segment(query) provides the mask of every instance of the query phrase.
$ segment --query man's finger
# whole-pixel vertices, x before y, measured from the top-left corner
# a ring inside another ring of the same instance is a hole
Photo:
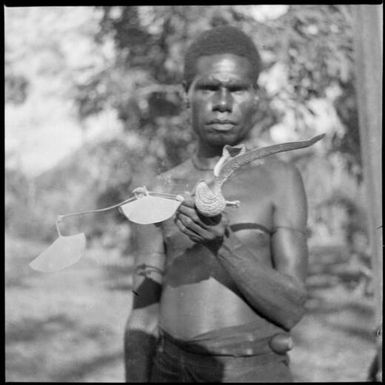
[[[201,237],[198,234],[186,227],[180,219],[176,219],[175,222],[175,223],[179,229],[191,239],[195,242],[199,242],[201,241]]]
[[[184,201],[182,202],[181,206],[185,206],[188,207],[193,208],[195,207],[195,203],[194,199],[190,196],[189,197],[185,197]]]
[[[222,214],[219,214],[213,217],[208,217],[203,215],[198,212],[198,214],[199,218],[204,225],[213,226],[218,225],[222,220]]]
[[[189,207],[184,205],[180,205],[177,214],[183,214],[186,216],[190,217],[197,223],[201,222],[199,217],[195,209],[196,208]]]
[[[212,218],[200,216],[195,209],[185,207],[180,207],[176,215],[176,216],[180,215],[184,215],[184,217],[188,217],[189,219],[185,218],[184,222],[188,227],[190,220],[194,222],[198,225],[201,230],[198,232],[202,233],[202,230],[206,230],[207,234],[214,229],[217,225],[220,225],[222,218],[222,214],[215,217],[210,217]],[[193,229],[196,231],[198,229]]]
[[[205,232],[204,228],[198,223],[195,222],[193,218],[192,218],[188,215],[186,215],[180,212],[181,213],[178,213],[177,217],[183,224],[185,226],[189,229],[193,231],[199,235]]]

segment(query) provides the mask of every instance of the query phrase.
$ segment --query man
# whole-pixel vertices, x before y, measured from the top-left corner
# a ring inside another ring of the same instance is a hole
[[[190,47],[185,57],[184,82],[186,101],[191,109],[192,127],[197,137],[197,151],[192,158],[162,175],[155,186],[166,192],[184,194],[185,200],[173,218],[155,225],[141,226],[139,234],[140,253],[135,264],[139,267],[134,280],[134,300],[133,309],[127,324],[125,339],[126,382],[262,382],[291,381],[287,352],[290,348],[289,330],[303,317],[306,294],[304,282],[307,265],[307,248],[306,237],[307,205],[302,179],[296,168],[273,157],[267,158],[263,164],[251,164],[239,168],[223,186],[223,194],[227,200],[240,200],[240,208],[228,207],[224,213],[214,218],[205,218],[196,211],[192,195],[196,184],[201,180],[211,181],[214,166],[220,157],[224,144],[235,145],[245,142],[253,125],[258,103],[257,81],[261,66],[259,54],[249,37],[237,29],[229,26],[222,26],[203,33]]]

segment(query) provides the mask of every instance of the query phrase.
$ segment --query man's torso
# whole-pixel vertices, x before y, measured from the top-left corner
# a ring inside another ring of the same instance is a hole
[[[194,243],[185,235],[179,231],[172,219],[161,224],[166,254],[166,268],[161,299],[160,316],[160,324],[163,329],[175,337],[188,340],[208,331],[254,322],[262,329],[271,326],[269,322],[249,306],[237,289],[236,285],[212,253],[205,246]],[[254,255],[257,261],[266,265],[273,266],[269,232],[273,227],[274,193],[279,188],[277,179],[271,176],[277,160],[270,160],[261,166],[246,165],[236,171],[223,186],[222,190],[226,200],[240,200],[240,208],[226,208],[230,226],[235,231],[238,238]],[[163,175],[163,191],[177,193],[192,192],[198,181],[212,179],[212,171],[197,170],[190,160]]]

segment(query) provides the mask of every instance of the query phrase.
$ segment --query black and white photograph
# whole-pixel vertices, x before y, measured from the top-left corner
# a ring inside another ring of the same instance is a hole
[[[382,202],[383,4],[379,1],[365,4],[294,4],[184,5],[149,4],[20,6],[4,4],[5,190],[5,382],[104,382],[109,383],[168,382],[190,383],[201,382],[266,383],[289,382],[382,382],[383,247]]]

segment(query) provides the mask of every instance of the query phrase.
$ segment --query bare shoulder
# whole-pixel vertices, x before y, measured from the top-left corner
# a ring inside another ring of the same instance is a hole
[[[172,192],[174,188],[177,181],[184,178],[191,173],[192,168],[192,164],[191,160],[187,160],[182,163],[160,174],[155,178],[152,189],[154,189],[157,191],[168,192]]]
[[[302,188],[303,184],[302,177],[297,167],[293,163],[287,162],[282,160],[277,157],[272,156],[265,161],[263,165],[264,172],[268,174],[274,184],[275,188],[274,189],[277,193],[282,192],[287,192],[288,188]]]
[[[270,194],[274,194],[287,193],[287,190],[296,187],[302,188],[303,184],[301,175],[297,167],[293,164],[282,160],[275,156],[268,157],[261,162],[257,161],[251,163],[247,170],[250,180],[255,180],[255,185],[258,189],[262,188],[263,191],[268,190]]]
[[[253,178],[256,191],[261,192],[268,197],[276,212],[281,212],[285,211],[287,216],[295,215],[288,212],[293,210],[297,213],[301,213],[301,217],[306,216],[307,204],[307,199],[304,185],[302,177],[297,167],[292,163],[284,161],[277,157],[273,156],[264,160],[263,164],[254,168],[255,178]]]
[[[159,191],[170,193],[180,194],[186,191],[190,191],[195,182],[194,176],[196,172],[190,158],[182,163],[165,172],[161,174],[156,178],[157,182],[157,187]]]
[[[274,186],[271,192],[271,197],[274,208],[274,222],[276,226],[288,226],[294,228],[303,230],[306,228],[307,212],[307,199],[304,185],[302,177],[297,167],[292,163],[283,161],[277,158],[271,157],[263,166],[269,174]]]
[[[159,177],[166,178],[180,178],[186,176],[187,173],[191,172],[192,164],[191,160],[189,159],[172,168],[166,171],[159,175]]]
[[[276,156],[271,156],[265,160],[263,164],[267,169],[268,171],[272,173],[272,176],[277,177],[288,177],[291,175],[289,174],[297,173],[298,171],[297,167],[292,163],[290,162],[284,161]]]

